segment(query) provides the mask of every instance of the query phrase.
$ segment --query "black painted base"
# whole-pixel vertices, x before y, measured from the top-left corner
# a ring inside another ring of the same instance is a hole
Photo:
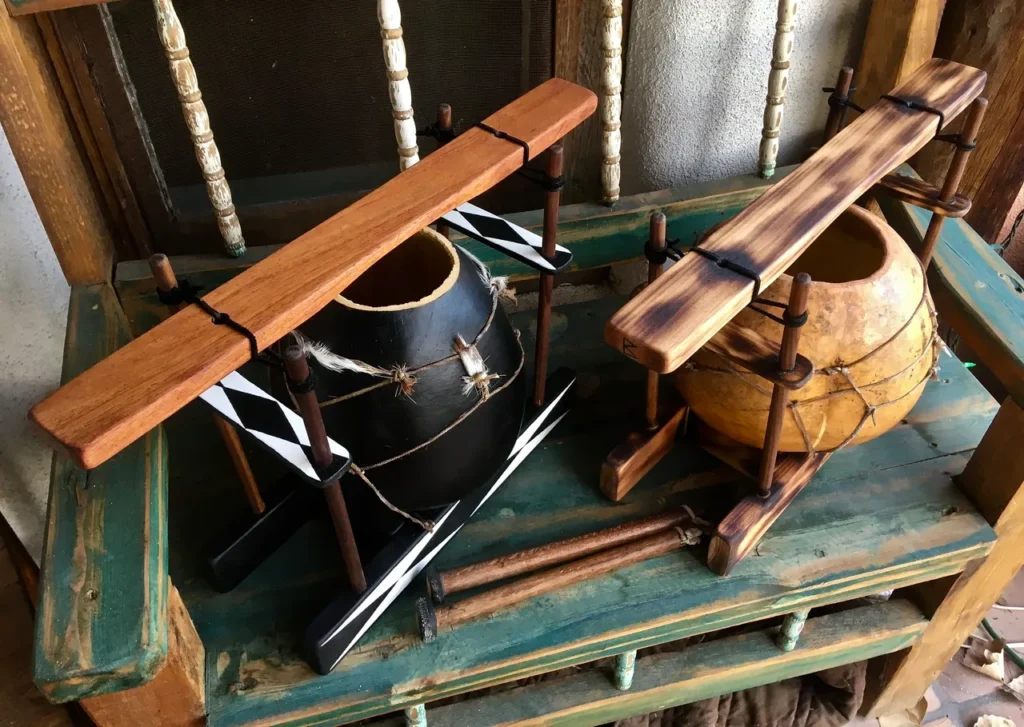
[[[419,515],[434,522],[434,529],[428,532],[416,525],[403,520],[383,535],[379,522],[372,532],[355,532],[369,588],[360,595],[346,590],[327,606],[306,630],[303,647],[310,664],[321,674],[329,673],[372,624],[547,435],[571,407],[575,373],[563,367],[552,374],[547,381],[548,400],[540,409],[528,404],[519,435],[503,469],[487,483],[453,504]],[[288,478],[266,493],[267,508],[262,515],[249,517],[233,526],[211,545],[207,559],[212,585],[223,593],[232,590],[290,538],[309,518],[325,516],[321,492],[296,479]],[[363,503],[368,508],[376,505],[376,501]]]

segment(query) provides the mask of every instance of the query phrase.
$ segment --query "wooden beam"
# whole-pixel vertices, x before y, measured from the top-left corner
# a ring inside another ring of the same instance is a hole
[[[17,16],[59,10],[76,7],[103,4],[112,0],[3,0],[10,15]]]
[[[881,96],[901,83],[932,57],[946,0],[873,0],[859,62],[854,79],[857,90],[854,99],[865,108],[877,102]]]
[[[887,173],[926,144],[937,132],[938,120],[934,114],[912,110],[886,100],[869,109],[796,170],[734,218],[710,234],[701,247],[759,274],[762,288],[772,283],[835,218]],[[754,289],[753,280],[697,255],[688,255],[628,303],[611,320],[605,330],[605,341],[660,374],[675,370],[750,302]],[[893,91],[898,96],[912,98],[942,112],[949,121],[979,95],[985,83],[984,71],[934,58]]]
[[[948,0],[935,49],[935,55],[980,68],[990,74],[986,92],[990,105],[981,128],[977,149],[971,154],[959,191],[973,202],[973,208],[965,218],[981,236],[991,243],[996,243],[1005,222],[1024,185],[1024,3],[1019,0]],[[927,181],[938,183],[944,175],[955,148],[949,144],[932,144],[915,157],[913,165]]]
[[[5,6],[0,12],[0,120],[37,211],[66,278],[70,284],[98,283],[111,278],[113,260],[113,240],[104,215],[102,201],[87,163],[79,149],[77,136],[67,115],[60,86],[34,18],[12,18]]]
[[[872,715],[886,714],[910,706],[918,701],[1021,568],[1024,542],[1024,450],[1020,446],[1020,434],[1024,429],[1024,409],[1008,397],[959,478],[959,485],[993,526],[998,538],[992,550],[983,560],[968,567],[948,588],[910,589],[910,594],[932,613],[928,627],[914,646],[898,655],[885,671],[890,674],[870,709]]]
[[[479,128],[472,128],[416,165],[208,295],[205,302],[250,330],[262,350],[314,315],[378,259],[437,217],[488,189],[523,165],[525,149]],[[75,462],[88,469],[102,463],[251,358],[249,340],[232,328],[211,325],[210,315],[192,305],[71,382],[32,409],[31,417],[69,451]],[[595,94],[560,79],[552,79],[486,119],[487,125],[526,142],[532,159],[595,111]]]

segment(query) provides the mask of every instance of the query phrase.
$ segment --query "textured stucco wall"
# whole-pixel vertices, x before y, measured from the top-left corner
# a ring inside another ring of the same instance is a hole
[[[40,556],[52,453],[49,444],[27,419],[27,411],[31,405],[56,388],[60,378],[69,290],[14,159],[6,137],[0,128],[0,509],[35,559]]]
[[[623,105],[622,191],[629,194],[756,171],[758,152],[777,11],[776,0],[633,0]],[[832,85],[840,66],[857,62],[871,0],[798,0],[795,20],[794,47],[780,144],[779,165],[798,162],[807,148],[818,144],[827,112],[826,98],[820,87]]]

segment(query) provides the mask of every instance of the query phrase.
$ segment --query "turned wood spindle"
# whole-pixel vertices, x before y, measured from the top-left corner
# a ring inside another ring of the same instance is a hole
[[[265,511],[266,506],[258,487],[251,467],[237,432],[231,424],[220,416],[215,414],[213,420],[219,431],[250,506],[254,513],[258,515]],[[159,290],[166,294],[179,285],[168,257],[163,254],[154,254],[149,259],[150,268]],[[180,305],[168,305],[172,313],[180,309]]]
[[[789,397],[789,389],[776,383],[773,387],[758,480],[758,494],[762,497],[767,497],[770,493],[774,477],[780,439]],[[786,315],[790,319],[802,317],[806,312],[811,278],[807,273],[800,273],[793,279]],[[779,371],[791,371],[795,366],[800,333],[800,325],[784,325],[779,358]]]
[[[219,230],[229,255],[239,257],[245,253],[245,243],[217,145],[214,140],[208,112],[204,103],[181,23],[171,0],[154,0],[158,33],[168,61],[172,77],[205,182],[209,198],[215,210]]]
[[[843,66],[839,72],[835,86],[829,98],[829,109],[824,136],[824,142],[828,142],[842,129],[847,113],[847,102],[849,101],[854,71],[851,67]]]
[[[647,375],[646,402],[645,415],[648,430],[655,430],[660,426],[658,417],[659,373],[648,370]],[[651,249],[656,252],[665,250],[667,246],[666,238],[667,222],[664,213],[656,213],[651,216],[650,223],[650,239]],[[664,270],[664,263],[658,263],[648,262],[648,284],[652,284],[660,277]]]
[[[436,123],[437,129],[441,132],[450,132],[452,128],[452,109],[450,105],[446,103],[439,103],[437,110],[437,116]],[[450,229],[447,223],[440,219],[436,224],[437,232],[443,236],[450,239]],[[442,135],[437,139],[438,148],[445,145],[447,141]]]
[[[802,609],[786,615],[777,637],[776,643],[781,650],[787,652],[795,649],[809,614],[809,609]]]
[[[604,21],[602,39],[603,64],[602,71],[602,93],[600,110],[602,127],[602,153],[603,159],[601,176],[603,201],[609,205],[617,201],[620,195],[621,110],[622,106],[622,72],[623,0],[603,0]]]
[[[970,154],[975,144],[988,103],[987,99],[979,97],[970,105],[957,143],[958,145],[946,174],[938,199],[943,202],[950,202],[956,194]],[[925,270],[929,267],[945,218],[940,212],[934,212],[924,237],[919,255],[922,265]]]
[[[378,0],[377,9],[388,81],[388,87],[400,164],[400,169],[404,170],[419,162],[417,138],[412,101],[411,87],[408,78],[407,60],[401,21],[401,11],[398,0]]]
[[[358,593],[365,592],[367,585],[347,508],[339,482],[337,477],[324,487],[324,493],[351,587]],[[314,461],[318,468],[325,468],[331,465],[333,458],[316,395],[312,390],[304,393],[292,393],[306,428]],[[305,356],[298,347],[288,346],[282,356],[287,377],[293,385],[301,384],[308,379],[310,372]]]
[[[441,603],[449,595],[578,559],[658,533],[691,521],[691,516],[684,510],[676,510],[640,520],[592,532],[501,556],[477,563],[441,572],[428,567],[426,580],[429,595],[434,602]]]
[[[554,279],[554,274],[542,273],[540,277],[536,342],[535,347],[534,388],[533,400],[535,406],[540,407],[544,403],[549,347],[550,322]],[[546,192],[543,221],[542,249],[541,254],[550,261],[555,257],[559,209],[561,193],[561,189],[550,189]],[[553,180],[561,177],[563,172],[563,148],[560,142],[549,147],[546,159],[546,173],[548,178]]]
[[[773,46],[773,51],[763,123],[762,138],[759,153],[759,169],[761,178],[769,178],[774,174],[778,150],[778,144],[783,118],[789,69],[792,55],[794,19],[796,8],[796,0],[780,0]]]

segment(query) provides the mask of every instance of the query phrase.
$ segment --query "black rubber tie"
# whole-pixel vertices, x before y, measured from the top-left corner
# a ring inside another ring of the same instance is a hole
[[[759,295],[761,288],[761,280],[759,274],[754,271],[726,258],[720,256],[697,245],[691,248],[691,251],[713,261],[720,267],[731,271],[750,279],[754,281],[754,289],[752,297],[752,302],[756,301]]]
[[[917,111],[921,111],[933,114],[939,116],[939,123],[936,132],[936,137],[945,124],[944,113],[940,110],[917,101],[916,100],[889,94],[885,94],[880,97],[909,109]]]
[[[289,377],[287,380],[288,389],[294,394],[299,395],[306,394],[314,391],[317,383],[317,376],[311,368],[307,377],[302,382],[293,382]]]
[[[482,129],[490,133],[494,136],[499,139],[505,140],[523,147],[523,167],[529,163],[531,157],[529,144],[525,141],[493,127],[483,122],[477,122],[474,126]]]

